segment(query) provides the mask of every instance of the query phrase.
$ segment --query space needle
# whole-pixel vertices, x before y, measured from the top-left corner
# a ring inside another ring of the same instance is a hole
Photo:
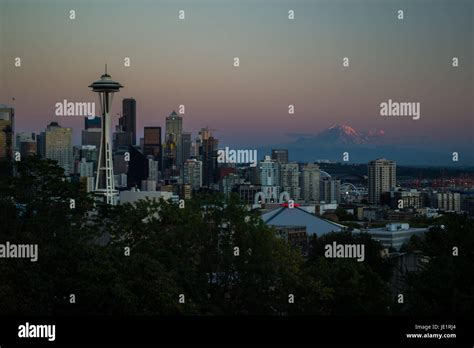
[[[102,116],[101,129],[101,137],[95,186],[95,195],[102,201],[107,204],[115,205],[117,201],[118,192],[115,187],[113,168],[112,149],[110,138],[110,112],[113,94],[123,87],[120,83],[112,80],[111,76],[107,74],[107,65],[105,65],[105,72],[98,81],[93,82],[89,87],[95,92],[99,94],[100,110]]]

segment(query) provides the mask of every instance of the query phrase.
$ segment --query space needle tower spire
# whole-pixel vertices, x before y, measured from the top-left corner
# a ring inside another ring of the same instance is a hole
[[[104,202],[108,204],[115,205],[117,201],[118,192],[115,188],[113,169],[112,150],[110,135],[110,112],[113,94],[123,87],[120,83],[113,81],[111,77],[107,72],[107,65],[105,65],[105,72],[98,81],[92,83],[89,87],[99,95],[100,111],[102,116],[101,127],[101,139],[98,160],[97,173],[94,193]]]

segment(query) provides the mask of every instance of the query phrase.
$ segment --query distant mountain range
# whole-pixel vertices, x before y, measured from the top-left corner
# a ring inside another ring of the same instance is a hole
[[[289,150],[290,161],[311,162],[319,160],[327,160],[337,162],[343,162],[343,152],[349,152],[349,163],[363,163],[382,157],[393,160],[400,164],[409,165],[437,165],[451,166],[472,165],[474,161],[474,152],[467,149],[454,150],[450,147],[443,148],[436,143],[437,147],[420,144],[424,146],[409,146],[401,140],[399,144],[395,144],[386,138],[386,132],[382,130],[365,132],[359,131],[348,125],[335,124],[314,136],[298,136],[293,142],[285,144],[278,144],[263,147],[258,150],[261,155],[271,153],[271,149],[280,148]],[[452,152],[457,150],[460,154],[458,163],[452,162]]]

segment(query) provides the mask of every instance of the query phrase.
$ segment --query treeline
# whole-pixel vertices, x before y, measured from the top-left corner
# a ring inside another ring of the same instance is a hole
[[[226,198],[218,194],[198,196],[186,202],[184,208],[164,201],[140,201],[137,205],[94,206],[93,199],[79,189],[78,185],[64,180],[62,170],[52,162],[33,158],[16,164],[15,175],[0,175],[0,242],[39,244],[39,258],[37,262],[24,259],[0,259],[0,314],[125,314],[168,315],[179,314],[200,315],[255,314],[288,315],[294,314],[341,315],[468,313],[473,309],[473,227],[466,217],[453,217],[443,229],[436,229],[424,240],[416,244],[431,260],[420,273],[410,276],[404,305],[399,304],[389,290],[393,266],[389,258],[382,258],[381,246],[367,235],[353,236],[348,232],[310,239],[310,256],[304,258],[276,235],[274,230],[263,223],[257,213],[248,212],[236,196]],[[341,243],[365,243],[365,262],[358,262],[354,259],[328,259],[324,257],[324,246],[334,241]],[[459,245],[459,256],[453,257],[449,253],[453,244]],[[8,163],[2,163],[2,173],[9,173]]]

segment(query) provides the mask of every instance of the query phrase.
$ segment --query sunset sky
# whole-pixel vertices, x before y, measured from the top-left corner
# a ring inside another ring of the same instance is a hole
[[[125,86],[114,98],[113,113],[120,112],[122,98],[132,97],[137,100],[138,135],[142,135],[144,126],[164,126],[164,118],[181,104],[185,104],[184,128],[195,136],[200,128],[206,126],[217,129],[215,133],[223,146],[254,146],[292,142],[292,134],[316,134],[336,123],[348,124],[360,131],[384,129],[389,141],[411,141],[422,147],[435,143],[462,146],[474,144],[474,89],[473,84],[474,6],[471,0],[411,1],[356,0],[334,1],[193,0],[185,1],[94,1],[0,0],[0,103],[11,104],[16,108],[16,131],[42,131],[51,120],[73,128],[75,143],[79,142],[84,120],[80,117],[56,117],[54,104],[63,100],[96,102],[96,97],[87,86],[101,76],[106,62],[111,77]],[[416,121],[409,118],[385,118],[380,116],[380,103],[388,100],[421,102],[421,118]],[[350,68],[342,68],[342,57],[350,57]],[[452,68],[451,57],[458,57],[460,67]],[[240,57],[240,68],[233,68],[233,57]],[[295,115],[288,115],[288,104],[295,104]],[[21,57],[22,67],[14,67],[14,57]],[[398,9],[404,10],[405,20],[397,20]],[[185,9],[186,20],[178,20],[178,12]],[[124,57],[131,57],[131,67],[124,67]],[[69,20],[70,9],[76,10],[76,20]],[[295,10],[295,20],[288,20],[289,9]]]

